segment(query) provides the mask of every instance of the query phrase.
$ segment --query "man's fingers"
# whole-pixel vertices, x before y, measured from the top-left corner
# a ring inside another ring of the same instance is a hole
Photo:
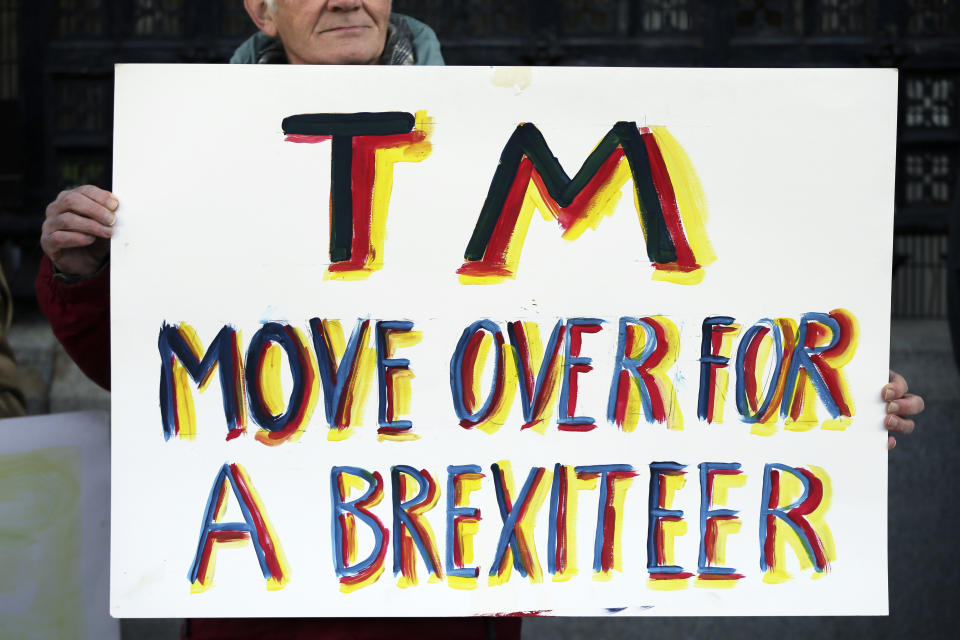
[[[896,414],[902,416],[910,416],[917,415],[924,410],[924,402],[922,397],[914,394],[907,394],[902,397],[890,402],[886,406],[886,412],[889,414]]]
[[[908,387],[905,378],[893,371],[889,371],[889,383],[882,388],[882,396],[886,403],[886,413],[888,414],[884,420],[884,425],[889,432],[907,435],[913,432],[916,426],[914,420],[904,417],[917,415],[924,410],[924,402],[921,396],[908,393]],[[891,434],[888,438],[888,450],[893,448],[897,444],[895,439]]]
[[[908,389],[907,383],[903,376],[891,370],[889,373],[889,383],[882,388],[882,398],[887,402],[895,400],[903,396],[907,393]]]
[[[55,201],[48,206],[46,213],[47,219],[55,219],[68,213],[74,214],[92,219],[105,226],[111,226],[115,223],[116,217],[112,210],[104,204],[89,197],[79,189],[62,192]],[[97,189],[91,185],[90,189]],[[116,202],[114,198],[113,202],[114,206]]]
[[[111,211],[117,210],[118,202],[115,196],[110,192],[99,188],[93,185],[83,185],[74,190],[78,192]]]
[[[71,212],[80,215],[93,219],[106,226],[111,226],[115,223],[116,217],[112,210],[104,203],[90,197],[78,188],[74,190],[66,196],[64,202],[68,205],[67,209]],[[96,187],[89,186],[90,189],[96,189]]]
[[[42,228],[41,245],[45,253],[55,259],[63,250],[88,246],[96,242],[98,238],[109,238],[113,231],[111,227],[106,227],[88,219],[70,213],[45,221]]]
[[[62,250],[81,247],[88,246],[96,242],[96,237],[87,234],[60,230],[52,233],[48,236],[51,251],[55,253]]]
[[[899,433],[904,435],[908,435],[914,431],[915,427],[915,421],[895,415],[889,415],[884,419],[884,424],[888,431]]]
[[[65,212],[52,222],[53,230],[76,232],[88,234],[95,237],[110,238],[113,234],[113,227],[101,224],[93,219],[82,216],[72,212]]]

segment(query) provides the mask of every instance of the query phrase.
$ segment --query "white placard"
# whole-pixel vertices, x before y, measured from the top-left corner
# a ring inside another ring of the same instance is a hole
[[[571,615],[821,615],[887,613],[886,444],[880,388],[887,381],[897,76],[890,70],[521,69],[127,65],[116,68],[114,189],[121,203],[112,249],[113,506],[111,610],[115,616],[451,616],[519,612]]]

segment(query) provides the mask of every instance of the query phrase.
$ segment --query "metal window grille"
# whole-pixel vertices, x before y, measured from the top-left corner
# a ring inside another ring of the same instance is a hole
[[[947,306],[946,277],[948,242],[947,234],[934,232],[900,233],[894,238],[894,253],[895,269],[892,287],[892,314],[893,318],[934,319],[945,319]]]
[[[803,0],[736,0],[736,28],[739,35],[748,36],[795,36],[803,34]]]
[[[55,79],[54,85],[56,109],[55,113],[54,130],[59,134],[108,134],[110,124],[108,99],[111,89],[109,82],[87,76]]]
[[[641,6],[641,16],[640,25],[642,33],[659,35],[674,34],[689,34],[695,30],[695,16],[696,8],[693,0],[645,0]]]
[[[904,154],[903,165],[903,200],[906,205],[918,206],[922,205],[942,206],[949,205],[952,201],[952,188],[956,169],[953,154],[942,151],[910,151]]]
[[[907,33],[912,36],[940,36],[954,34],[959,26],[958,19],[958,9],[956,0],[908,0],[907,5],[909,13],[907,21]]]
[[[504,2],[497,0],[464,0],[460,4],[464,5],[461,15],[465,29],[465,33],[472,37],[484,37],[488,38],[507,37],[521,37],[529,34],[529,22],[527,18],[527,11],[524,3],[510,2]]]
[[[868,25],[870,5],[869,0],[818,0],[817,30],[822,34],[837,35],[853,35],[866,33]]]
[[[55,33],[61,38],[95,38],[103,36],[106,31],[106,8],[103,0],[58,0],[53,13],[55,24]]]
[[[185,27],[185,18],[184,14],[185,0],[135,0],[133,8],[133,33],[137,36],[164,36],[171,37],[184,35]]]
[[[565,35],[578,36],[616,36],[621,35],[623,27],[626,23],[626,5],[620,0],[562,0],[561,4],[562,20],[562,30]]]
[[[110,164],[109,156],[103,153],[83,151],[60,152],[57,164],[57,189],[64,189],[85,184],[97,184],[109,188]]]
[[[941,129],[954,127],[956,123],[956,80],[952,77],[941,75],[925,75],[909,78],[905,81],[904,110],[904,121],[907,127],[912,127]]]

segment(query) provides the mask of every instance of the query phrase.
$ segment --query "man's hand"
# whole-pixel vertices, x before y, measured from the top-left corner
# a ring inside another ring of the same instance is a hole
[[[914,416],[924,411],[924,403],[923,398],[917,395],[908,393],[908,386],[906,380],[900,375],[890,370],[889,375],[889,383],[882,388],[882,397],[886,404],[887,415],[884,421],[885,426],[889,432],[905,435],[912,433],[915,428],[915,421],[905,416]],[[893,435],[888,435],[888,450],[896,446],[896,441]]]
[[[76,276],[92,276],[103,264],[109,252],[109,239],[112,235],[118,201],[111,193],[91,185],[85,185],[61,192],[46,210],[46,218],[42,227],[41,246],[56,268],[64,274]]]

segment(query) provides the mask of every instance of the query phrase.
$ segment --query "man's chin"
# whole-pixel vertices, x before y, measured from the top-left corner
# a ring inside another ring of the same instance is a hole
[[[383,44],[360,41],[357,37],[346,36],[339,38],[314,55],[309,63],[314,64],[371,64],[377,61],[382,52]]]
[[[353,53],[349,54],[339,55],[332,58],[328,58],[328,62],[317,63],[319,64],[348,65],[355,65],[374,64],[378,59],[380,55],[374,55],[370,53]]]

